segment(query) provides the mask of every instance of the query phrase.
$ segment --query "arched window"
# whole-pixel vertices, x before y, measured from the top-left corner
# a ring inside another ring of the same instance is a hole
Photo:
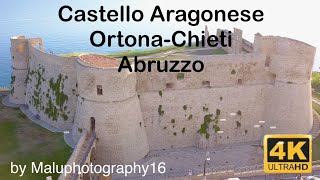
[[[94,132],[95,130],[95,119],[96,118],[92,117],[90,119],[91,126],[90,124],[90,131]]]

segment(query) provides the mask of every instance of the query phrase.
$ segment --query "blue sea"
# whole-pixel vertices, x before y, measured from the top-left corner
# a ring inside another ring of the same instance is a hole
[[[150,49],[150,47],[118,47],[116,43],[111,47],[103,46],[98,48],[91,45],[90,38],[91,33],[96,30],[100,30],[106,33],[117,34],[118,30],[122,31],[127,34],[137,34],[137,31],[127,31],[125,27],[120,27],[106,28],[103,26],[99,26],[103,28],[95,28],[90,26],[90,24],[86,25],[74,23],[63,24],[62,23],[57,26],[57,19],[49,19],[47,18],[42,21],[34,21],[31,19],[24,19],[5,21],[0,21],[0,25],[1,29],[0,34],[0,87],[10,87],[11,75],[10,37],[21,35],[26,36],[26,38],[37,37],[41,37],[43,40],[43,44],[46,52],[57,54],[61,54],[77,52],[85,52],[102,53],[106,54],[129,50]]]

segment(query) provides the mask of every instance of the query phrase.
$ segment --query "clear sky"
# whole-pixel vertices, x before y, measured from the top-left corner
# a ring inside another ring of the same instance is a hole
[[[45,22],[43,21],[53,22],[47,27],[39,27],[48,31],[55,29],[62,29],[65,31],[75,32],[84,29],[97,29],[108,33],[108,31],[113,32],[119,29],[128,33],[155,34],[170,34],[176,30],[188,30],[199,31],[203,30],[204,25],[208,25],[209,29],[214,34],[216,29],[221,28],[231,29],[235,27],[242,29],[244,33],[244,37],[252,41],[255,33],[259,32],[263,35],[276,35],[288,37],[303,41],[316,47],[320,50],[320,9],[320,1],[316,0],[297,1],[295,0],[288,1],[270,0],[230,0],[226,1],[216,0],[200,0],[196,1],[176,0],[120,0],[116,1],[106,0],[57,0],[53,1],[33,0],[24,1],[18,0],[2,0],[0,8],[0,22],[3,21],[7,22],[9,27],[14,29],[18,20],[28,20],[34,22]],[[211,10],[220,9],[228,10],[233,9],[239,10],[244,9],[252,10],[257,9],[263,10],[265,17],[263,22],[217,22],[202,23],[194,28],[190,27],[187,23],[165,22],[156,22],[150,23],[149,19],[155,5],[160,5],[163,10],[170,9],[198,9],[202,10],[207,9]],[[132,9],[142,9],[145,15],[144,21],[139,23],[67,23],[62,23],[58,18],[58,9],[64,4],[72,6],[75,9],[97,9],[100,5],[104,5],[106,9],[119,9],[119,5],[130,5]],[[319,70],[320,62],[320,52],[318,52],[316,56],[315,70]],[[10,20],[16,20],[11,24]]]

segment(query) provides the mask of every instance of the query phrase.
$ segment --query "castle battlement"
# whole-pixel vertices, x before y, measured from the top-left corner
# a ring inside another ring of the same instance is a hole
[[[62,57],[47,53],[43,49],[41,38],[28,39],[22,36],[18,36],[11,39],[12,68],[12,85],[9,101],[18,104],[26,104],[31,112],[43,121],[63,130],[71,130],[71,135],[76,143],[85,132],[95,131],[97,140],[95,147],[98,164],[130,163],[144,157],[149,151],[194,146],[200,148],[218,146],[222,144],[226,144],[260,140],[265,133],[294,133],[301,134],[308,133],[312,126],[311,88],[310,78],[316,49],[305,43],[292,39],[276,36],[264,36],[257,34],[253,43],[243,39],[241,30],[235,29],[233,33],[234,40],[233,47],[223,48],[230,54],[222,55],[189,55],[187,60],[199,60],[203,62],[205,67],[202,72],[178,73],[142,72],[136,73],[126,70],[117,72],[119,61],[101,55],[85,54],[73,57]],[[265,121],[264,125],[259,128],[254,128],[261,121]],[[274,131],[269,126],[277,126]]]

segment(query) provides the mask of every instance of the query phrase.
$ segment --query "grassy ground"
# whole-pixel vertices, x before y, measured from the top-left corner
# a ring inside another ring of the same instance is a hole
[[[183,47],[169,46],[165,46],[167,47],[163,47],[150,50],[137,50],[125,51],[117,53],[111,54],[100,54],[103,55],[116,58],[123,58],[124,56],[128,56],[126,57],[131,58],[135,56],[139,56],[141,57],[146,56],[150,56],[154,55],[171,51],[175,51],[182,50],[191,49],[195,47]],[[218,55],[227,54],[227,52],[221,48],[217,48],[219,49],[213,49],[212,51],[212,55]],[[76,53],[63,54],[59,54],[59,56],[67,57],[76,56],[77,56],[84,53],[78,52],[74,52]],[[158,58],[161,60],[163,60],[163,58]],[[175,56],[179,56],[181,55],[177,55]],[[154,59],[152,60],[156,60],[158,59]]]
[[[166,47],[155,48],[157,49],[145,50],[135,50],[125,51],[117,53],[111,54],[102,54],[111,57],[117,58],[121,58],[125,56],[129,57],[140,56],[149,56],[161,53],[164,53],[170,51],[182,50],[186,49],[190,49],[193,47],[184,47],[168,46],[164,46]],[[74,52],[76,53],[65,54],[61,54],[58,56],[68,57],[73,56],[77,56],[83,53],[79,52]]]
[[[0,104],[0,170],[0,179],[6,180],[17,179],[27,180],[44,179],[49,174],[31,174],[31,162],[36,162],[37,165],[40,161],[46,164],[51,164],[54,162],[60,165],[65,164],[72,152],[72,150],[64,141],[62,133],[53,133],[35,124],[31,121],[17,108],[9,108]],[[28,165],[24,176],[19,179],[19,175],[10,173],[10,164],[11,162],[22,165]],[[57,179],[58,174],[53,174],[53,179]]]
[[[314,91],[312,91],[312,94],[313,98],[318,99],[320,102],[320,94],[318,92]]]
[[[319,114],[320,114],[320,105],[314,102],[312,102],[313,109]]]
[[[312,156],[313,160],[320,160],[320,134],[319,136],[314,139],[313,139],[312,143],[313,145],[312,150],[313,148]],[[312,102],[312,106],[315,111],[319,114],[320,114],[320,105],[314,102]],[[320,101],[320,94],[319,94],[315,92],[312,93],[313,98],[319,99]]]
[[[320,136],[316,137],[314,140],[313,138],[312,145],[312,149],[313,149],[312,153],[312,157],[313,161],[318,160],[320,160]]]
[[[311,83],[312,87],[315,91],[320,92],[320,72],[313,71],[312,74],[312,78]]]
[[[214,49],[212,53],[214,54],[218,54],[216,55],[221,54],[227,54],[227,53],[224,49],[220,48],[216,49]]]

